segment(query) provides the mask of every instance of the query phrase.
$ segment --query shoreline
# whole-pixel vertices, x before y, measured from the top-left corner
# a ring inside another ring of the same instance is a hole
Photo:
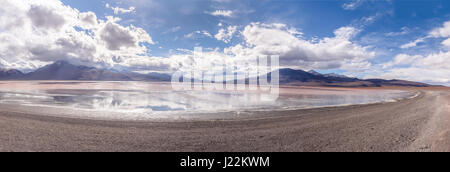
[[[0,109],[7,109],[11,107],[15,107],[12,109],[22,109],[19,111],[8,110],[6,111],[22,114],[30,114],[31,110],[36,113],[31,115],[34,115],[48,117],[72,119],[100,121],[107,122],[119,122],[130,123],[134,122],[141,123],[151,123],[155,122],[159,123],[186,122],[200,122],[223,121],[257,120],[264,118],[274,118],[281,117],[278,115],[272,115],[272,113],[279,113],[292,112],[316,110],[336,108],[350,108],[371,105],[393,103],[417,98],[425,93],[422,91],[409,91],[412,93],[416,93],[412,96],[397,98],[392,100],[367,103],[353,104],[348,104],[325,106],[303,107],[295,107],[283,109],[252,110],[232,111],[202,112],[196,113],[190,112],[175,114],[168,114],[171,115],[177,115],[186,116],[196,114],[197,118],[177,118],[179,119],[171,118],[151,118],[131,120],[129,119],[116,119],[105,117],[87,117],[83,115],[80,115],[80,112],[86,113],[107,114],[126,114],[126,112],[99,112],[94,110],[78,109],[68,109],[64,107],[50,106],[39,106],[24,105],[4,104],[0,104]],[[35,111],[45,110],[50,110],[44,113]],[[235,115],[227,118],[221,116],[228,116],[231,114]],[[62,114],[61,111],[67,111]]]
[[[310,89],[314,90],[343,91],[365,90],[366,91],[374,90],[395,91],[401,91],[409,95],[404,95],[404,97],[391,98],[388,100],[375,100],[372,102],[368,102],[352,104],[323,105],[319,105],[307,107],[300,106],[282,107],[254,109],[231,110],[209,111],[205,111],[193,112],[189,111],[185,112],[158,112],[154,114],[145,114],[145,112],[109,111],[103,111],[70,107],[46,105],[19,105],[11,103],[4,103],[0,104],[0,109],[4,111],[19,113],[38,115],[50,117],[57,117],[73,119],[125,122],[184,122],[207,121],[219,121],[251,119],[260,119],[261,114],[280,113],[294,111],[301,111],[317,109],[343,107],[362,106],[366,105],[391,103],[415,98],[424,92],[422,91],[414,89],[384,88],[358,88],[360,89],[348,88],[320,87],[285,87],[293,90],[286,90],[286,95],[291,94],[292,91],[299,91],[295,89],[309,90]],[[273,117],[277,117],[279,115],[273,115]]]
[[[173,152],[215,152],[219,151],[232,152],[238,151],[251,152],[284,152],[363,151],[375,152],[384,151],[437,151],[448,147],[446,136],[450,133],[447,128],[447,120],[439,120],[447,117],[442,114],[447,114],[447,106],[439,106],[450,102],[450,92],[432,91],[425,91],[422,95],[416,98],[389,103],[381,103],[375,104],[276,112],[275,115],[268,112],[259,119],[243,119],[231,121],[227,120],[179,122],[139,122],[105,121],[66,118],[0,111],[0,151],[92,151]]]

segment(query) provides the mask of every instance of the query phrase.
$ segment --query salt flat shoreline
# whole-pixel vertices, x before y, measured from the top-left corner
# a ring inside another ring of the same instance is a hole
[[[311,109],[268,112],[254,112],[263,117],[237,120],[177,122],[134,122],[106,121],[83,119],[77,119],[36,115],[31,113],[20,113],[0,108],[0,151],[132,151],[183,151],[220,151],[231,152],[235,151],[290,152],[347,151],[450,151],[450,92],[445,90],[425,91],[418,97],[397,102]]]

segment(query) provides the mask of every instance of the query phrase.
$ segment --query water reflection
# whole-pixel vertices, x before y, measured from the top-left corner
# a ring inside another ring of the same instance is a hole
[[[14,104],[38,106],[49,106],[88,110],[92,110],[106,112],[119,112],[130,113],[137,112],[148,115],[155,114],[155,112],[207,112],[230,111],[257,110],[286,109],[302,108],[356,104],[361,104],[387,101],[391,101],[408,96],[412,96],[410,92],[396,91],[333,89],[295,88],[290,88],[282,89],[281,94],[278,100],[274,102],[263,101],[263,94],[258,92],[190,91],[171,91],[169,84],[157,83],[125,82],[9,82],[0,84],[0,103],[5,104]]]

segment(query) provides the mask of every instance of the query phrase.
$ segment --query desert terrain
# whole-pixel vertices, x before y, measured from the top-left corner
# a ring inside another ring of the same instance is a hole
[[[296,110],[257,112],[257,116],[226,120],[208,120],[164,122],[138,121],[116,121],[81,119],[40,115],[34,114],[29,111],[19,111],[10,106],[0,105],[0,151],[153,151],[162,151],[166,152],[179,151],[219,151],[232,152],[236,151],[281,152],[315,152],[330,151],[334,152],[359,151],[379,152],[390,151],[397,152],[405,151],[409,152],[428,151],[450,151],[450,89],[442,87],[433,88],[372,88],[376,89],[405,89],[421,92],[417,97],[396,102]]]

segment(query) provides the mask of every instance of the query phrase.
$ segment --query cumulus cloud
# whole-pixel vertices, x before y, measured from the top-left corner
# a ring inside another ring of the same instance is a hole
[[[335,36],[338,38],[339,38],[343,39],[348,40],[352,38],[357,35],[360,31],[357,29],[353,27],[341,27],[334,31]]]
[[[329,69],[344,68],[350,70],[366,69],[371,66],[367,60],[374,57],[375,53],[367,50],[367,48],[352,42],[351,39],[359,32],[358,29],[351,27],[342,27],[337,29],[334,33],[335,37],[326,38],[316,41],[312,41],[303,39],[300,32],[283,24],[273,24],[253,23],[245,27],[242,33],[245,42],[242,46],[241,44],[225,49],[225,53],[237,55],[241,57],[263,55],[280,55],[280,64],[287,67],[307,69]]]
[[[401,78],[407,80],[413,81],[424,82],[434,84],[440,84],[450,86],[450,80],[448,76],[450,76],[450,74],[449,70],[438,69],[432,70],[424,68],[412,67],[408,68],[395,68],[384,72],[378,75],[373,76],[373,77],[377,77],[389,79],[396,79]]]
[[[410,65],[418,59],[423,58],[422,56],[418,55],[413,56],[405,54],[398,54],[393,60],[387,63],[383,64],[383,67],[384,69],[389,68],[394,66],[405,65]]]
[[[416,55],[400,54],[396,56],[393,60],[387,63],[383,64],[384,68],[391,68],[386,71],[378,75],[377,77],[390,78],[401,78],[409,80],[441,84],[450,85],[450,65],[448,65],[450,62],[450,52],[440,52],[438,53],[433,53],[426,55]]]
[[[216,39],[222,41],[226,43],[229,43],[233,37],[233,36],[237,30],[237,26],[229,26],[229,27],[225,29],[226,28],[221,28],[215,36]]]
[[[443,37],[450,37],[450,21],[448,21],[444,23],[442,27],[439,27],[432,30],[429,34],[431,36],[436,38]]]
[[[92,12],[81,12],[83,13],[79,13],[79,18],[81,22],[81,27],[87,29],[91,29],[96,26],[98,25],[98,20],[96,14]]]
[[[104,41],[106,45],[109,50],[119,50],[123,47],[127,48],[132,47],[138,47],[140,42],[146,42],[152,44],[153,44],[153,42],[150,36],[141,28],[137,28],[133,26],[125,27],[122,26],[112,21],[109,21],[101,27],[99,31],[99,35],[100,39]]]
[[[66,22],[63,16],[55,11],[57,9],[50,9],[49,7],[36,5],[32,5],[29,10],[28,9],[27,15],[30,19],[31,20],[33,25],[39,28],[48,29],[60,29],[65,23]]]
[[[445,69],[450,70],[450,65],[448,65],[450,62],[450,52],[440,52],[438,53],[432,53],[428,55],[425,56],[421,55],[413,55],[401,54],[397,55],[393,61],[394,65],[407,65],[417,67],[432,69]]]
[[[193,65],[207,71],[215,70],[219,71],[223,69],[221,64],[250,64],[254,61],[254,57],[262,55],[280,55],[281,67],[290,67],[304,69],[335,69],[339,68],[351,70],[362,70],[367,69],[371,65],[367,60],[374,56],[374,52],[369,51],[364,47],[350,41],[359,33],[358,29],[351,27],[343,27],[335,30],[335,36],[316,41],[305,40],[302,36],[303,34],[296,29],[288,26],[284,24],[276,23],[267,24],[263,23],[253,23],[248,25],[240,32],[243,42],[239,44],[226,48],[222,51],[218,49],[203,52],[203,54],[194,58],[195,53],[190,50],[182,50],[182,53],[172,55],[166,58],[168,67],[183,71],[189,70]],[[147,62],[141,62],[140,65],[154,65],[154,63],[160,63],[156,60],[147,60]],[[225,29],[233,32],[237,32],[237,27],[232,26]],[[237,71],[246,69],[238,67]],[[255,66],[250,67],[255,69]],[[193,32],[198,34],[199,32]]]
[[[49,63],[59,60],[66,60],[73,63],[91,66],[107,67],[122,66],[130,66],[130,64],[124,64],[135,59],[144,59],[149,58],[147,55],[147,48],[143,43],[154,44],[150,36],[144,29],[136,27],[132,25],[126,26],[118,24],[119,18],[107,17],[107,20],[99,20],[94,12],[79,12],[78,10],[65,5],[60,0],[44,0],[24,1],[2,0],[0,23],[0,61],[2,67],[7,68],[14,68],[24,70],[30,70],[35,69]]]

